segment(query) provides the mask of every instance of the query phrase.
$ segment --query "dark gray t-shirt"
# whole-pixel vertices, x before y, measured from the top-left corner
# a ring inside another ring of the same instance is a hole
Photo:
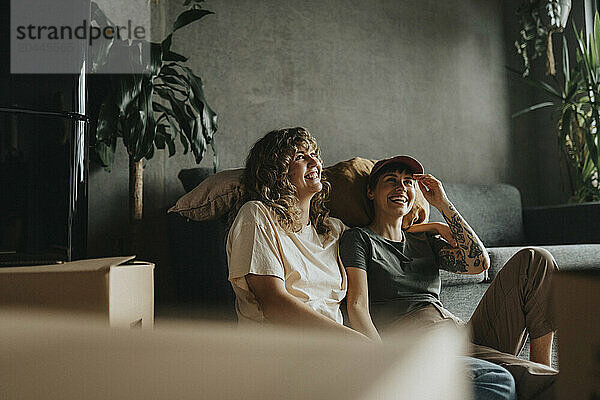
[[[357,227],[345,231],[340,241],[340,256],[345,267],[358,267],[367,271],[370,308],[371,316],[376,327],[381,328],[411,311],[432,303],[442,306],[439,298],[441,283],[439,272],[440,264],[437,250],[447,243],[430,233],[413,233],[403,232],[404,238],[403,242],[395,242],[384,238],[365,227]]]

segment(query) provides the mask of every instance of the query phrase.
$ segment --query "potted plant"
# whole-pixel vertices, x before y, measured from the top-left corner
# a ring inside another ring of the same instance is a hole
[[[572,65],[569,56],[569,48],[566,38],[563,37],[562,82],[554,78],[551,83],[530,78],[524,78],[527,83],[543,91],[550,96],[552,100],[533,105],[513,115],[515,117],[531,111],[552,106],[558,115],[557,128],[559,144],[568,164],[571,193],[570,202],[579,202],[600,201],[599,173],[600,169],[598,124],[600,123],[600,17],[596,14],[594,20],[593,34],[586,41],[583,33],[574,28],[576,40],[576,60]]]
[[[566,26],[571,7],[571,0],[524,0],[518,9],[517,14],[521,28],[519,32],[519,37],[514,43],[518,53],[522,56],[523,66],[522,76],[526,77],[530,74],[531,63],[545,52],[546,54],[546,74],[555,75],[555,63],[553,49],[552,35],[556,32],[562,32]]]
[[[129,208],[130,222],[134,227],[142,219],[143,197],[143,159],[150,160],[156,149],[167,149],[170,157],[176,153],[175,142],[178,136],[186,154],[190,148],[197,163],[201,161],[208,146],[212,146],[215,171],[218,163],[213,137],[217,129],[217,117],[206,102],[201,78],[185,65],[188,58],[171,50],[174,32],[199,20],[212,12],[201,8],[201,0],[184,0],[185,9],[176,19],[169,34],[159,43],[152,42],[140,47],[137,41],[123,41],[115,39],[104,41],[93,57],[93,68],[100,72],[104,65],[111,62],[111,55],[125,52],[130,63],[141,63],[144,49],[149,49],[149,63],[140,66],[144,73],[137,73],[99,76],[96,82],[98,90],[104,92],[101,102],[97,107],[97,119],[94,125],[96,142],[94,148],[106,170],[110,170],[113,163],[118,138],[121,138],[129,156]],[[92,18],[102,26],[113,25],[96,4],[92,2]]]

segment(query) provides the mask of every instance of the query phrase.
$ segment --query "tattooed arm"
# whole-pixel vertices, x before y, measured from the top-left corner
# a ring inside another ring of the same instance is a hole
[[[476,234],[454,207],[448,199],[443,189],[441,182],[429,174],[413,174],[414,178],[416,179],[423,194],[426,199],[430,204],[438,209],[446,221],[456,242],[457,246],[453,247],[449,244],[446,245],[440,240],[433,250],[438,252],[440,258],[441,268],[452,272],[467,274],[476,274],[485,271],[489,266],[489,256],[483,244]]]
[[[450,228],[447,224],[438,222],[431,222],[429,223],[420,223],[412,225],[405,231],[408,232],[414,233],[423,232],[429,232],[434,233],[438,235],[447,242],[453,247],[457,247],[457,243],[453,236],[452,232]]]

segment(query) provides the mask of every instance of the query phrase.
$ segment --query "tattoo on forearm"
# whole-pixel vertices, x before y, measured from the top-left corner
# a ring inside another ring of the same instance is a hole
[[[465,243],[464,230],[462,225],[458,214],[454,214],[450,219],[444,214],[442,213],[447,222],[454,237],[458,244]]]
[[[475,240],[471,239],[471,245],[469,249],[469,253],[468,257],[471,258],[478,258],[483,254],[483,250]]]
[[[451,204],[448,209],[452,212],[449,216],[442,212],[442,214],[449,226],[453,236],[457,242],[458,248],[441,247],[436,250],[440,256],[440,267],[451,272],[468,272],[468,267],[467,258],[471,260],[473,266],[478,266],[482,264],[484,256],[482,247],[479,242],[474,236],[472,231],[466,227],[464,222]]]
[[[464,254],[461,252],[455,252],[441,251],[440,256],[441,268],[448,271],[453,272],[467,272],[467,265],[464,259]]]

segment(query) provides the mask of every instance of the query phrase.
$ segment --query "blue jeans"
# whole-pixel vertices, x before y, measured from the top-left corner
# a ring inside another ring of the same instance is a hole
[[[487,361],[471,357],[463,357],[473,389],[475,400],[516,400],[516,391],[514,378],[505,368]]]

